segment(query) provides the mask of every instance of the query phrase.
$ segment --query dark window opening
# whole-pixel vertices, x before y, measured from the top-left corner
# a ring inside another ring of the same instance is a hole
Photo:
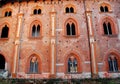
[[[104,9],[102,5],[100,8],[101,13],[102,12],[104,12]]]
[[[78,64],[76,58],[69,58],[68,61],[68,73],[74,73],[78,72]]]
[[[1,38],[8,38],[8,35],[9,29],[5,24],[5,28],[4,26],[2,30]]]
[[[12,14],[12,12],[10,11],[8,16],[11,16]]]
[[[105,12],[108,12],[108,8],[109,7],[105,6]]]
[[[73,22],[72,25],[72,35],[76,35],[75,26]]]
[[[109,34],[112,35],[111,24],[109,22],[108,25]]]
[[[72,6],[70,9],[70,13],[74,13],[74,10]]]
[[[39,9],[38,12],[38,14],[41,14],[41,9]]]
[[[34,10],[33,14],[37,14],[37,9],[34,9]]]
[[[66,13],[69,13],[69,9],[70,8],[66,7]]]
[[[71,35],[70,31],[71,32],[70,26],[69,22],[66,26],[67,30],[67,35]]]
[[[117,72],[118,70],[118,63],[116,57],[110,57],[108,58],[109,70],[111,72]]]
[[[32,73],[38,73],[38,61],[36,57],[32,57],[30,61],[30,65],[29,72]]]
[[[4,56],[0,54],[0,69],[5,69],[5,60]]]
[[[35,25],[33,25],[32,30],[32,36],[35,37],[35,33],[36,29]]]
[[[33,25],[32,30],[32,36],[35,37],[39,37],[40,35],[40,25],[34,26],[36,25]]]
[[[37,36],[39,36],[40,32],[40,25],[38,25],[37,28]]]
[[[9,12],[5,12],[5,17],[7,17],[8,13]]]
[[[108,35],[107,26],[105,22],[103,23],[104,33],[106,35]]]

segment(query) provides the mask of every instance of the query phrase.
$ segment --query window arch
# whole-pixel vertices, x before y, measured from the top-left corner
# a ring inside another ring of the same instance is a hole
[[[118,72],[119,71],[118,68],[118,63],[119,65],[118,60],[114,55],[110,55],[108,58],[108,64],[110,73],[111,72]]]
[[[111,10],[111,6],[110,5],[106,3],[104,3],[100,4],[100,5],[99,9],[100,7],[100,12],[110,12]]]
[[[72,7],[66,7],[66,13],[74,13],[74,8]]]
[[[8,8],[2,11],[3,18],[4,17],[8,17],[12,16],[12,9],[10,8]]]
[[[2,29],[1,34],[1,38],[8,38],[9,29],[6,24]]]
[[[115,28],[114,22],[109,18],[107,17],[102,20],[103,23],[102,24],[103,34],[106,35],[117,35],[116,26]]]
[[[41,37],[41,33],[42,27],[39,21],[35,20],[37,21],[34,21],[31,25],[31,35],[30,36],[34,38],[36,38]]]
[[[71,4],[69,4],[65,6],[65,13],[75,13],[76,11],[75,6]]]
[[[65,35],[68,36],[77,36],[78,34],[78,30],[77,23],[73,20],[72,19],[68,19],[65,24]]]
[[[34,7],[32,11],[34,11],[32,13],[33,15],[37,15],[42,14],[42,10],[40,6],[35,6],[37,7]]]

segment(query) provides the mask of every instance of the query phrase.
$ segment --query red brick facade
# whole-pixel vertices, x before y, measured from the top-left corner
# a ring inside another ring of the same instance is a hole
[[[120,9],[120,1],[118,0],[61,0],[55,0],[51,1],[49,0],[41,1],[43,0],[38,0],[35,2],[32,0],[28,2],[26,1],[20,2],[8,3],[4,5],[0,8],[0,36],[0,56],[3,56],[5,59],[5,69],[8,70],[12,77],[25,78],[48,78],[52,77],[61,78],[88,78],[96,76],[99,77],[106,77],[106,72],[111,77],[116,77],[120,76],[119,72],[120,70]],[[118,65],[118,71],[113,72],[109,72],[109,65],[108,61],[109,55],[113,55],[116,57]],[[68,73],[68,60],[72,55],[77,61],[77,73]],[[34,56],[37,58],[38,68],[38,73],[32,74],[34,73],[29,73],[30,63],[32,56]],[[75,25],[75,35],[67,35],[67,26],[68,23],[74,27]],[[6,25],[8,28],[8,35],[6,38],[2,37],[2,30]],[[106,23],[107,32],[103,27],[104,22]],[[105,7],[109,7],[104,10],[108,12],[101,12]],[[69,13],[65,12],[67,11],[66,7],[68,7]],[[34,9],[41,10],[36,12]],[[39,23],[40,29],[37,30]],[[10,11],[13,13],[5,13]],[[36,29],[33,28],[35,24]],[[100,9],[101,5],[103,8]],[[108,33],[107,35],[104,33]],[[34,36],[39,35],[36,37]],[[112,28],[110,29],[107,28]]]

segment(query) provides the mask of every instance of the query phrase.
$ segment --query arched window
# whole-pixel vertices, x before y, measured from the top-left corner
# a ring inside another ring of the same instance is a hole
[[[74,13],[74,8],[72,6],[70,9],[70,13]]]
[[[74,23],[70,24],[68,22],[66,26],[66,31],[68,36],[71,35],[69,36],[76,35],[75,24]]]
[[[38,60],[36,56],[33,56],[30,61],[30,65],[29,72],[32,73],[38,73]]]
[[[66,13],[74,13],[74,8],[72,7],[66,7],[65,10]]]
[[[9,27],[8,29],[7,25],[4,25],[6,26],[2,28],[1,37],[2,38],[8,38]]]
[[[12,16],[12,11],[8,11],[10,12],[6,11],[4,16],[7,17]]]
[[[41,14],[41,9],[38,9],[38,14]]]
[[[112,35],[112,31],[110,22],[104,22],[103,24],[104,34],[107,35]]]
[[[104,8],[104,12],[108,12],[108,7],[106,5]]]
[[[69,9],[70,8],[66,7],[66,13],[69,13]]]
[[[5,60],[4,56],[0,54],[0,70],[3,69],[5,69]]]
[[[40,25],[39,24],[37,25],[33,25],[32,30],[32,37],[39,37],[40,35]]]
[[[8,16],[8,12],[6,11],[4,16],[7,17]]]
[[[68,60],[68,70],[67,68],[68,72],[69,73],[77,73],[78,71],[78,63],[75,57],[71,56]]]
[[[102,5],[100,8],[101,13],[102,12],[104,12],[104,7]]]
[[[115,56],[111,56],[108,58],[109,70],[111,72],[117,72],[118,70],[118,61]]]
[[[12,14],[11,10],[10,12],[9,10],[9,15],[7,16],[11,16]]]
[[[101,4],[100,5],[100,12],[110,12],[111,10],[111,6],[107,3],[103,3]]]
[[[37,14],[37,9],[34,9],[33,14]]]
[[[34,15],[39,14],[41,14],[41,9],[34,9],[33,13]]]

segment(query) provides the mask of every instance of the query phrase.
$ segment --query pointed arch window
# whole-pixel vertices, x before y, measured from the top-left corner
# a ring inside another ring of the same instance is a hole
[[[38,60],[36,56],[33,56],[30,61],[30,65],[29,72],[32,73],[38,73]]]
[[[104,22],[103,24],[104,34],[107,35],[112,35],[112,31],[111,24],[110,22]]]
[[[75,25],[76,24],[72,23],[73,24],[67,23],[66,27],[66,31],[68,36],[72,36],[76,35],[76,29],[75,31],[76,27],[75,29]]]
[[[41,9],[34,9],[33,12],[34,15],[41,14]]]
[[[2,28],[1,37],[2,38],[8,38],[9,27],[8,29],[7,25],[6,25]]]
[[[104,3],[101,3],[99,8],[100,12],[106,13],[111,12],[112,12],[110,4],[106,3],[102,2]]]
[[[32,37],[39,37],[40,35],[40,25],[39,24],[37,25],[33,25],[32,28]]]
[[[111,72],[117,72],[118,70],[118,61],[115,56],[111,56],[108,58],[109,70]]]
[[[6,11],[4,15],[6,17],[12,16],[12,11]]]
[[[66,7],[65,10],[66,13],[74,13],[74,8],[72,7]]]
[[[105,7],[101,6],[100,9],[101,12],[109,12],[108,7],[106,5]]]
[[[76,59],[77,58],[71,57],[68,59],[68,70],[67,68],[69,74],[70,73],[77,73],[78,71],[78,63]]]

